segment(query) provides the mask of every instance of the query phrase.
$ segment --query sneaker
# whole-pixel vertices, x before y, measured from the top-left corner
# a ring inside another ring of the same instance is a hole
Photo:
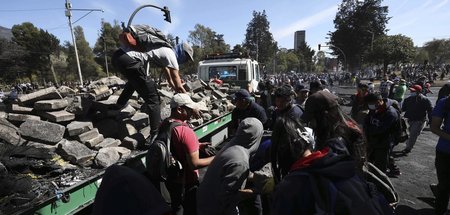
[[[436,197],[437,195],[438,189],[437,191],[438,187],[437,189],[437,184],[430,184],[429,186],[434,196]]]

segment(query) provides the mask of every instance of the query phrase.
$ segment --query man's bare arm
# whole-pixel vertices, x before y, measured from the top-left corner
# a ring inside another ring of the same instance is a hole
[[[450,134],[447,133],[441,129],[441,124],[442,126],[443,119],[439,117],[433,117],[431,122],[431,126],[430,127],[432,132],[442,138],[447,139],[445,140],[450,141]]]

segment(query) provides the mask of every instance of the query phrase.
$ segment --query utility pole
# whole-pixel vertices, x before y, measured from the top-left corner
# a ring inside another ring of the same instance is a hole
[[[65,14],[68,18],[69,26],[71,32],[72,40],[75,52],[77,64],[78,74],[79,76],[80,86],[83,86],[83,81],[80,64],[79,59],[79,57],[76,44],[76,39],[73,30],[73,25],[71,17],[72,17],[72,13],[70,13],[74,10],[81,11],[88,11],[88,13],[76,21],[74,22],[76,22],[88,15],[90,13],[94,11],[99,11],[103,12],[103,10],[101,9],[72,9],[72,5],[70,2],[70,0],[66,0],[65,7],[66,9]]]
[[[72,4],[71,6],[70,0],[66,0],[66,5],[65,3],[66,9],[65,14],[68,18],[69,26],[71,32],[72,40],[75,52],[76,59],[78,72],[80,84],[80,86],[83,86],[83,80],[81,70],[78,53],[77,49],[75,36],[73,30],[72,22],[71,18],[72,14],[71,15],[71,10]]]
[[[104,54],[105,64],[107,75],[108,78],[109,76],[108,62],[107,59],[107,50],[105,38],[102,36],[101,37],[102,42],[103,40],[104,46]]]

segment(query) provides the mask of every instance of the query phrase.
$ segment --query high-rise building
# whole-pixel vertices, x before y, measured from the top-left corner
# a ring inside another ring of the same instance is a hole
[[[294,49],[297,50],[300,44],[305,43],[305,30],[299,30],[301,31],[296,31],[294,37]]]

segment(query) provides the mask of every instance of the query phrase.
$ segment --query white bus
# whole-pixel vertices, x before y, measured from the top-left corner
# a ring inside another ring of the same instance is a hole
[[[217,77],[225,83],[233,84],[242,88],[247,88],[248,83],[254,92],[257,91],[257,87],[260,80],[260,71],[258,62],[250,58],[239,53],[232,53],[228,54],[216,55],[211,55],[207,56],[204,60],[199,62],[198,71],[198,78],[208,83],[213,78]]]

